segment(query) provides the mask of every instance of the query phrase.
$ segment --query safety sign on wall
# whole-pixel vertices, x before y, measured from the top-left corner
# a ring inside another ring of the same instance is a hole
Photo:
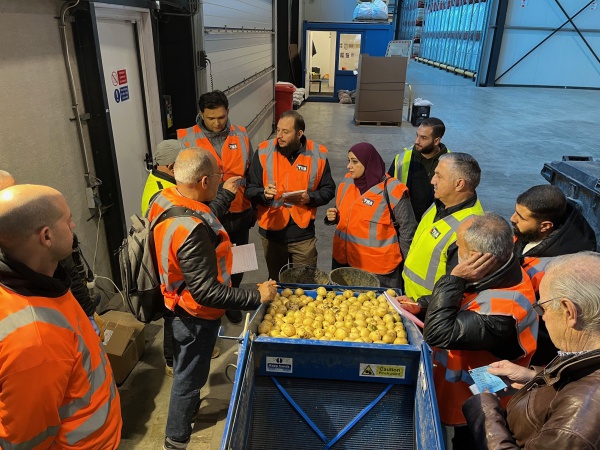
[[[128,82],[127,71],[126,69],[116,69],[111,74],[111,79],[112,83],[115,88],[113,93],[115,102],[120,103],[129,100],[129,87],[127,83]]]

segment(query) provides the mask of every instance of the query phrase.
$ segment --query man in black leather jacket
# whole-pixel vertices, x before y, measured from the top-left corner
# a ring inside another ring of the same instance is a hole
[[[460,262],[452,271],[438,280],[429,299],[423,332],[424,340],[435,349],[434,356],[436,363],[434,375],[441,420],[444,424],[455,427],[454,448],[472,448],[472,440],[460,407],[471,394],[469,387],[473,382],[468,373],[469,369],[483,366],[502,359],[512,360],[521,365],[527,365],[535,348],[535,338],[537,334],[537,317],[532,308],[535,295],[529,279],[512,253],[513,239],[511,230],[506,220],[494,214],[488,213],[483,216],[475,216],[459,226],[457,234]]]

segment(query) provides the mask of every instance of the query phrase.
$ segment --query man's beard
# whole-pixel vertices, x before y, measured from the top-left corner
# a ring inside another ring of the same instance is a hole
[[[428,155],[434,152],[435,152],[435,146],[432,142],[432,144],[426,147],[422,147],[421,151],[417,149],[421,154]]]
[[[277,150],[281,153],[287,157],[291,155],[300,148],[301,144],[300,139],[294,139],[293,141],[289,142],[289,143],[286,147],[282,147],[277,144]]]
[[[541,236],[539,232],[538,231],[534,231],[524,232],[519,231],[517,227],[513,225],[513,228],[515,236],[521,240],[525,242],[536,242],[541,240]]]

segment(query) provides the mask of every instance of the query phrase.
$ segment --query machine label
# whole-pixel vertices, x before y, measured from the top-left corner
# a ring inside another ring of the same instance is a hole
[[[266,357],[266,372],[289,373],[293,373],[293,358],[275,357]]]
[[[364,377],[381,377],[394,378],[405,379],[405,374],[406,366],[400,365],[390,365],[370,364],[360,363],[359,376]]]

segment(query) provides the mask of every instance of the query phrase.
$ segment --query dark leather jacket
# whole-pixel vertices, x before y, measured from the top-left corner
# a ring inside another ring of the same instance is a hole
[[[497,398],[494,394],[485,393],[472,397],[463,404],[463,412],[479,449],[505,450],[522,448],[531,450],[536,449],[566,450],[587,449],[600,449],[600,428],[597,421],[600,416],[600,349],[562,359],[558,357],[513,396],[504,413]]]
[[[419,301],[427,299],[428,306],[423,333],[423,338],[430,346],[444,349],[461,350],[486,350],[500,359],[514,360],[523,355],[523,350],[519,343],[514,319],[509,316],[479,314],[472,311],[460,311],[461,305],[464,293],[478,293],[490,289],[498,289],[511,287],[523,282],[523,273],[517,259],[513,256],[505,266],[476,283],[470,283],[459,277],[448,274],[441,277],[436,284],[431,296],[420,297]]]

